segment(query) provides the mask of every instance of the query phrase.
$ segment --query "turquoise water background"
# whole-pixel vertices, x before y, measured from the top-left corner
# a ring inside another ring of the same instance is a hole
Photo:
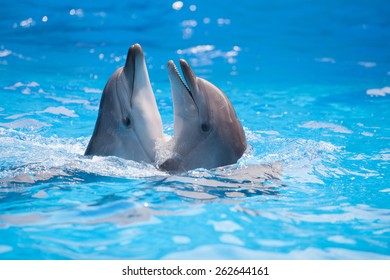
[[[230,1],[61,1],[2,1],[0,12],[0,259],[337,259],[390,259],[390,187],[389,183],[390,137],[390,5],[385,1]],[[249,146],[242,159],[235,165],[215,170],[196,170],[172,176],[151,166],[111,157],[83,157],[84,152],[94,127],[102,90],[110,75],[124,63],[127,50],[133,43],[140,43],[145,53],[150,78],[167,134],[173,135],[173,109],[166,64],[170,60],[186,59],[197,74],[220,87],[230,99],[244,127]]]

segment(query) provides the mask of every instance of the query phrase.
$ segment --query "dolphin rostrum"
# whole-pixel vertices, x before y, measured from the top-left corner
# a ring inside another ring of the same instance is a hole
[[[171,157],[161,164],[160,168],[170,171],[185,171],[197,168],[206,168],[208,169],[231,164],[236,163],[246,149],[247,145],[245,135],[243,129],[232,105],[228,98],[221,90],[211,83],[201,78],[196,77],[189,65],[185,60],[180,60],[180,64],[184,78],[188,85],[183,81],[173,61],[168,61],[168,71],[171,87],[174,106],[174,135],[172,139],[172,153]]]
[[[162,122],[150,83],[143,52],[139,44],[135,44],[129,48],[125,65],[114,72],[108,81],[104,89],[101,100],[97,119],[94,131],[84,155],[115,156],[139,162],[154,163],[156,159],[156,142],[161,140],[163,136]]]

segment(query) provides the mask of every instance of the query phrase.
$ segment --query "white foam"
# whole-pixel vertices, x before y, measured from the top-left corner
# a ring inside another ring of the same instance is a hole
[[[44,190],[39,190],[37,193],[32,195],[33,198],[43,199],[48,197],[47,191],[46,193]]]
[[[88,100],[82,99],[74,99],[66,98],[51,96],[45,96],[45,98],[51,99],[59,102],[63,104],[81,104],[87,107],[88,106],[90,106],[90,102]]]
[[[119,177],[124,178],[139,178],[157,176],[163,176],[166,174],[158,170],[153,166],[151,165],[140,163],[115,157],[101,157],[95,156],[91,158],[83,157],[79,159],[70,166],[73,168],[85,172],[99,175],[104,176]]]
[[[368,259],[372,260],[390,259],[390,256],[369,252],[336,248],[329,248],[321,249],[310,247],[303,249],[292,250],[292,251],[286,253],[282,253],[269,251],[253,250],[232,245],[207,245],[198,247],[192,250],[166,254],[162,259],[170,259],[174,260],[181,259],[218,259],[222,260],[227,259],[253,259],[257,260],[262,259],[280,259],[284,260],[289,259],[307,260],[318,259],[344,259],[357,260]]]
[[[371,68],[376,67],[377,64],[375,62],[371,62],[361,61],[357,63],[359,64],[358,65],[368,68]]]
[[[25,84],[21,82],[17,82],[10,86],[7,86],[3,88],[6,90],[16,90],[17,88],[24,87],[30,88],[33,87],[37,87],[40,85],[37,82],[33,81],[34,82],[30,82],[26,84]]]
[[[302,125],[299,125],[299,127],[307,128],[312,129],[328,129],[334,132],[349,134],[350,134],[354,133],[349,129],[343,126],[330,123],[320,122],[312,121],[310,121]]]
[[[35,25],[35,21],[30,17],[30,18],[23,20],[19,23],[19,26],[24,28],[28,28]]]
[[[292,246],[296,243],[292,242],[290,242],[281,240],[273,239],[259,239],[255,241],[262,246],[271,247],[283,247]]]
[[[190,56],[190,60],[191,64],[195,67],[199,66],[210,65],[212,64],[214,59],[219,58],[224,58],[229,63],[233,63],[237,62],[235,58],[239,55],[241,48],[237,46],[233,46],[231,50],[224,51],[216,49],[214,45],[199,45],[185,49],[180,49],[176,51],[180,55],[184,54]],[[184,30],[189,30],[191,31],[193,27],[186,26]],[[186,35],[192,35],[191,33]],[[237,71],[232,71],[235,72]]]
[[[51,126],[51,125],[44,122],[40,122],[40,121],[33,119],[28,118],[24,119],[19,119],[15,121],[11,122],[5,123],[0,122],[0,126],[13,129],[20,128],[24,128],[39,129],[39,128]]]
[[[200,200],[207,200],[216,199],[217,197],[213,195],[209,194],[205,192],[191,191],[177,190],[175,193],[180,196],[182,196],[188,198]]]
[[[181,10],[183,6],[183,2],[181,1],[175,1],[172,5],[172,7],[173,9],[179,11],[177,10]]]
[[[373,133],[367,132],[362,132],[361,134],[364,136],[368,137],[372,137],[375,135]]]
[[[84,87],[83,89],[85,93],[100,93],[98,94],[102,93],[102,90],[100,89],[92,88]]]
[[[31,89],[30,88],[26,88],[22,90],[21,93],[28,95],[31,94]]]
[[[366,92],[367,95],[374,96],[387,96],[385,95],[390,94],[390,87],[385,87],[381,88],[378,88],[368,89]]]
[[[277,131],[271,130],[267,131],[257,131],[258,133],[268,135],[279,135],[281,134]]]
[[[67,109],[67,108],[63,106],[58,106],[60,107],[49,107],[45,109],[42,113],[47,113],[56,115],[60,115],[70,117],[78,117],[74,110]]]
[[[197,25],[197,21],[195,20],[186,20],[182,21],[181,25],[184,27],[196,27]]]
[[[242,227],[238,225],[238,224],[234,222],[229,220],[219,221],[214,221],[212,220],[207,222],[210,224],[214,226],[214,230],[218,232],[222,232],[229,233],[242,230]]]
[[[83,10],[79,8],[80,9],[71,9],[69,12],[69,13],[71,16],[75,16],[80,17],[80,18],[84,16],[84,12]]]
[[[13,248],[7,245],[0,245],[0,254],[3,254],[13,250]]]
[[[198,46],[187,48],[182,50],[180,49],[176,52],[181,55],[182,54],[195,54],[209,52],[214,50],[215,48],[215,46],[213,45],[196,45]]]
[[[6,117],[5,119],[15,119],[22,118],[22,117],[34,115],[34,113],[23,113],[21,114],[17,114]]]
[[[331,63],[332,64],[336,63],[336,60],[334,58],[328,57],[323,57],[321,58],[316,58],[315,60],[319,62],[327,63]]]
[[[292,219],[297,222],[322,223],[331,223],[348,222],[357,219],[371,223],[375,221],[379,225],[387,225],[390,221],[390,210],[386,209],[372,208],[366,205],[358,205],[356,206],[350,206],[340,207],[343,212],[339,213],[309,214],[288,213],[291,218]]]
[[[57,176],[64,176],[69,172],[76,172],[89,173],[104,176],[127,178],[140,178],[156,176],[167,176],[164,172],[157,170],[154,166],[135,162],[115,157],[88,157],[83,155],[88,142],[88,138],[83,138],[71,139],[54,137],[47,138],[43,137],[38,134],[28,133],[6,129],[0,129],[0,146],[4,152],[2,152],[2,159],[9,164],[14,164],[13,168],[5,170],[0,172],[0,177],[8,181],[16,180],[20,177],[23,182],[23,174],[29,175],[25,181],[31,178],[31,180],[45,180]],[[19,128],[28,125],[43,126],[40,122],[33,120],[27,121],[22,118],[6,126]]]
[[[187,244],[191,242],[191,239],[189,237],[185,236],[173,236],[172,239],[174,243],[179,244]]]
[[[173,138],[169,135],[165,134],[164,133],[163,138],[156,142],[156,159],[157,165],[161,165],[163,163],[168,159],[172,157],[172,152],[174,143],[172,142],[174,141],[169,141]]]
[[[12,55],[12,51],[6,49],[1,51],[0,52],[0,57],[5,57],[10,55],[11,53]]]
[[[219,238],[221,242],[231,244],[243,246],[244,244],[244,242],[242,240],[235,236],[231,234],[225,234],[221,235],[220,238]]]
[[[388,152],[382,152],[382,153],[375,155],[371,158],[374,160],[389,161],[390,161],[390,153]]]
[[[356,241],[352,239],[344,237],[345,236],[335,235],[337,236],[332,236],[328,237],[328,240],[334,242],[334,243],[345,244],[353,245],[356,244]]]

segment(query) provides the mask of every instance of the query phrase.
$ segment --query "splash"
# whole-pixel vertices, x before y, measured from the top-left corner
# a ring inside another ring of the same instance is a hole
[[[164,173],[156,169],[154,166],[130,161],[115,157],[87,157],[83,155],[88,141],[86,137],[76,138],[61,138],[54,136],[46,138],[33,131],[25,132],[17,131],[13,129],[8,129],[0,128],[0,148],[2,155],[0,162],[0,184],[19,183],[33,183],[38,181],[47,180],[57,177],[71,176],[78,173],[90,174],[122,178],[142,178],[154,176],[160,176]]]

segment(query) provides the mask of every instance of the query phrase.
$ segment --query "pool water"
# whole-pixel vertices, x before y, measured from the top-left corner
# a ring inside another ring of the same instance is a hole
[[[8,0],[2,2],[0,22],[0,259],[390,259],[390,121],[390,6],[384,1],[238,1],[225,0],[222,4],[216,1],[97,1],[85,3],[56,2],[45,0],[12,2]],[[237,164],[212,170],[199,169],[172,176],[149,165],[111,157],[83,157],[84,152],[94,127],[102,90],[110,75],[124,63],[127,50],[133,43],[140,43],[144,50],[152,84],[167,135],[173,135],[173,109],[166,63],[170,60],[187,59],[197,75],[207,79],[222,89],[230,99],[245,130],[249,148]]]

